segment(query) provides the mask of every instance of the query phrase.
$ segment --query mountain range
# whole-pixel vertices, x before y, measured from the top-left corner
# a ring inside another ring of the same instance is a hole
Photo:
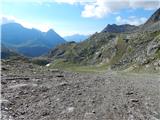
[[[118,70],[123,70],[127,69],[132,70],[143,69],[148,70],[160,70],[160,11],[160,7],[144,24],[137,26],[127,24],[121,25],[117,25],[115,24],[111,25],[107,25],[101,32],[97,33],[97,32],[89,37],[85,40],[81,42],[76,43],[76,42],[67,42],[55,32],[52,29],[45,33],[35,29],[27,29],[16,23],[6,24],[2,25],[2,42],[3,46],[7,47],[13,50],[15,50],[24,55],[29,56],[39,56],[49,51],[49,53],[42,57],[46,60],[57,66],[60,65],[64,67],[67,64],[71,65],[71,64],[83,66],[106,66],[111,69]],[[71,36],[71,39],[75,37],[74,41],[75,41],[77,35]],[[8,52],[6,52],[8,55],[9,50],[3,49]]]
[[[1,27],[1,38],[2,42],[7,48],[12,49],[18,52],[19,53],[29,57],[35,57],[40,56],[47,53],[50,49],[56,47],[56,46],[66,42],[61,36],[57,34],[54,30],[50,29],[50,30],[46,32],[42,32],[36,29],[30,29],[26,28],[21,25],[17,23],[8,23],[6,24],[2,24]]]
[[[127,25],[108,25],[101,31],[103,32],[93,34],[93,35],[86,40],[80,43],[74,43],[74,42],[61,45],[57,47],[51,51],[50,52],[48,56],[51,60],[52,61],[57,61],[52,63],[56,64],[58,60],[65,64],[67,63],[72,64],[85,66],[87,65],[91,65],[108,66],[109,68],[117,70],[122,69],[143,69],[160,70],[160,35],[160,7],[148,20],[147,22],[139,26]]]
[[[117,33],[130,32],[138,28],[137,26],[126,24],[122,25],[118,25],[114,24],[112,25],[108,24],[102,31],[103,32],[113,33]]]
[[[88,39],[90,35],[86,35],[78,34],[72,34],[74,35],[66,36],[63,38],[67,41],[70,41],[81,42],[87,39],[87,37]]]

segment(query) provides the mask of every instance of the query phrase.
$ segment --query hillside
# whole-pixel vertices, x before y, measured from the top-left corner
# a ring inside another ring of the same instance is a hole
[[[36,29],[30,29],[26,28],[21,25],[17,23],[10,23],[6,24],[2,24],[1,26],[2,30],[2,43],[9,48],[14,49],[21,54],[25,55],[26,56],[32,57],[39,56],[45,54],[52,48],[60,44],[65,43],[65,40],[61,37],[54,31],[52,30],[47,31],[49,32],[44,33]]]
[[[160,23],[159,19],[151,23],[147,21],[144,25],[139,26],[139,28],[136,27],[136,31],[134,26],[127,25],[120,25],[122,26],[113,25],[109,28],[116,26],[116,29],[111,29],[105,28],[102,32],[98,33],[96,33],[89,38],[85,41],[81,43],[78,44],[74,43],[70,43],[62,45],[52,50],[49,55],[50,56],[48,57],[54,61],[62,61],[65,63],[71,63],[81,65],[103,65],[107,66],[112,69],[119,70],[123,70],[128,68],[130,70],[139,69],[143,69],[147,70],[149,69],[152,71],[159,71],[160,69],[160,27],[153,27],[158,24]],[[158,9],[149,19],[149,21],[154,18],[158,18],[160,17],[160,13],[159,15],[160,9]],[[130,28],[134,29],[128,33],[128,29],[132,30]],[[155,13],[158,16],[156,17],[155,17]],[[121,28],[120,30],[118,29]],[[141,29],[144,28],[146,29]],[[153,29],[148,29],[151,28]],[[107,30],[106,32],[104,31]],[[52,62],[55,63],[57,62]]]
[[[9,49],[3,44],[1,44],[1,54],[0,52],[1,56],[1,59],[5,59],[18,58],[22,57],[22,56],[18,54],[14,51]]]
[[[134,30],[138,29],[138,27],[136,26],[127,24],[123,25],[118,25],[114,24],[112,25],[108,24],[102,31],[103,32],[114,33],[118,33],[131,32]]]

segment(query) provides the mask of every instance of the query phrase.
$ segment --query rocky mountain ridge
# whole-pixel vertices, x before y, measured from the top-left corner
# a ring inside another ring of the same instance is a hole
[[[101,32],[100,33],[96,33],[89,38],[85,41],[81,43],[78,44],[74,43],[70,43],[62,45],[54,49],[50,52],[49,57],[52,61],[57,60],[62,60],[65,62],[84,65],[95,65],[102,64],[106,65],[106,64],[112,69],[118,70],[121,69],[121,70],[128,69],[149,69],[147,68],[154,70],[160,70],[160,28],[156,25],[160,23],[159,19],[155,20],[154,21],[153,23],[147,22],[155,18],[159,18],[160,16],[160,9],[158,9],[149,19],[146,23],[142,25],[136,30],[130,31],[129,33],[124,31],[129,28],[126,28],[119,31],[110,29],[115,32],[107,31],[105,33],[105,29]],[[136,27],[130,27],[134,29]],[[127,25],[123,25],[121,26],[125,26]],[[113,27],[112,25],[111,28]],[[120,27],[119,25],[118,28]]]
[[[114,33],[118,33],[131,32],[134,30],[138,29],[138,27],[133,25],[126,24],[122,25],[118,25],[114,24],[112,25],[108,24],[102,31],[103,32]]]
[[[147,21],[145,24],[153,24],[160,21],[160,7]]]
[[[8,24],[3,24],[1,25],[2,31],[2,43],[7,47],[13,49],[21,54],[26,55],[24,56],[34,57],[39,56],[45,54],[52,48],[58,45],[66,42],[65,40],[54,31],[52,30],[47,31],[49,32],[44,33],[36,29],[30,29],[26,28],[21,25],[17,23],[6,23]]]

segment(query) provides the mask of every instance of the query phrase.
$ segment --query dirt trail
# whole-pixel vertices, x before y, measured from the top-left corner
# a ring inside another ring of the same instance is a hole
[[[40,72],[34,72],[33,69],[25,68],[22,72],[21,68],[16,67],[16,68],[2,70],[1,82],[2,84],[2,104],[1,108],[2,112],[2,120],[159,120],[160,118],[160,80],[158,75],[152,75],[124,74],[112,72],[107,72],[104,74],[84,74],[67,72],[55,70],[44,70]],[[19,69],[19,72],[13,72],[14,69]]]

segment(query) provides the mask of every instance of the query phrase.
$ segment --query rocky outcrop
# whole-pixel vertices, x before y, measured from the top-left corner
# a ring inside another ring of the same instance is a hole
[[[85,41],[80,43],[70,43],[63,45],[60,46],[50,52],[49,57],[54,60],[57,59],[64,59],[65,61],[74,63],[82,65],[89,65],[106,64],[115,70],[125,69],[131,66],[144,66],[150,64],[150,66],[153,66],[152,62],[153,62],[158,59],[160,59],[159,51],[160,47],[160,27],[157,25],[160,25],[159,16],[159,8],[150,18],[145,24],[138,27],[130,25],[108,25],[102,32],[93,34],[92,36]]]
[[[156,51],[160,50],[160,41],[159,41],[155,39],[155,40],[152,41],[148,44],[147,49],[147,56],[150,56],[155,54],[156,52]],[[159,35],[159,37],[160,37],[160,36]]]
[[[156,11],[155,12],[149,19],[148,19],[146,23],[143,23],[145,24],[141,26],[139,30],[142,31],[155,31],[160,30],[160,8]]]
[[[139,27],[136,26],[127,24],[123,25],[118,25],[114,24],[112,25],[108,24],[107,27],[105,27],[102,31],[102,32],[115,33],[119,33],[130,32],[137,29]]]
[[[159,21],[160,21],[160,7],[157,11],[156,10],[154,14],[153,12],[153,14],[147,21],[144,25],[154,24],[155,23]]]

